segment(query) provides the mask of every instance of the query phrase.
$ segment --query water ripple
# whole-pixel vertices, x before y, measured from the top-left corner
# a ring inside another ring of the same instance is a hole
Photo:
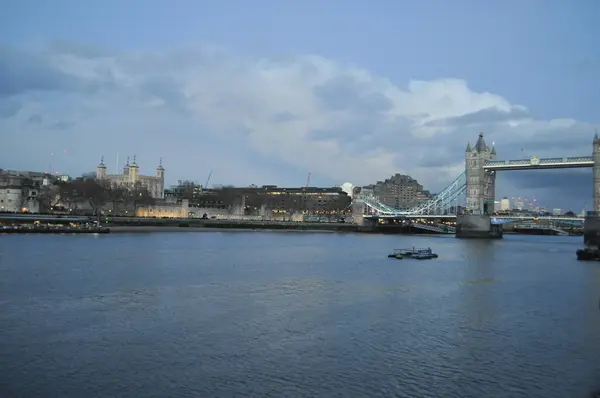
[[[123,234],[87,239],[75,236],[61,253],[52,248],[65,243],[65,236],[12,236],[0,242],[0,357],[6,362],[0,373],[0,389],[20,397],[284,397],[583,397],[600,386],[600,282],[600,267],[576,262],[572,257],[580,239],[512,236],[496,242],[472,242],[441,238],[321,234],[239,233],[208,232],[201,234]],[[384,257],[391,248],[411,246],[435,246],[441,258],[431,262],[393,261]]]

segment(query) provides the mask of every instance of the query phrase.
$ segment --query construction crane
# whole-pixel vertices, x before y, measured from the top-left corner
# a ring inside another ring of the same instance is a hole
[[[212,168],[210,171],[204,187],[205,190],[208,189],[208,185],[212,175]]]
[[[312,173],[308,172],[306,183],[304,188],[303,193],[301,196],[301,202],[300,207],[305,208],[306,208],[306,190],[308,187],[310,183],[311,174]]]

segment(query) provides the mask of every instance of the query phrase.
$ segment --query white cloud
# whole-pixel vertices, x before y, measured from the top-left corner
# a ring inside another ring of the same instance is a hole
[[[218,48],[205,48],[153,54],[82,51],[74,46],[63,46],[48,52],[33,54],[11,50],[0,51],[0,68],[10,62],[12,66],[0,79],[0,104],[22,104],[21,108],[11,105],[16,114],[0,118],[0,128],[12,136],[1,152],[16,168],[24,156],[32,158],[26,163],[31,167],[45,168],[44,154],[56,140],[72,148],[68,172],[82,172],[92,169],[100,156],[120,152],[136,153],[153,167],[159,157],[164,155],[169,174],[175,178],[201,178],[211,168],[219,168],[222,181],[240,184],[277,182],[298,185],[292,174],[312,171],[314,180],[367,184],[399,172],[411,174],[433,190],[441,189],[464,168],[463,159],[466,142],[475,140],[480,130],[484,131],[489,142],[496,141],[499,157],[517,157],[527,152],[550,156],[591,153],[592,126],[569,119],[536,120],[524,106],[513,103],[497,94],[472,91],[464,80],[447,78],[430,81],[393,82],[360,69],[317,56],[303,56],[256,60],[240,57]]]

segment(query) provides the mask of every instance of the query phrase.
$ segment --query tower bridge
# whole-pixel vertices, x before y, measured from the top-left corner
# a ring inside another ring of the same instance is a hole
[[[493,216],[495,197],[496,173],[502,171],[577,168],[593,168],[594,215],[600,213],[600,140],[597,134],[594,136],[592,156],[561,157],[541,158],[533,155],[530,159],[498,160],[495,146],[488,147],[482,134],[480,134],[474,146],[468,143],[465,152],[465,171],[437,195],[412,208],[403,210],[395,209],[385,205],[373,197],[357,198],[355,206],[359,207],[358,212],[365,218],[428,218],[432,217],[456,219],[456,237],[471,237],[498,238],[502,236],[501,224],[534,219],[527,217]],[[541,217],[553,221],[560,221],[580,224],[584,218],[572,217],[568,220],[564,217]],[[458,203],[462,203],[462,199],[466,199],[466,214],[455,215]],[[600,237],[600,218],[597,225]]]

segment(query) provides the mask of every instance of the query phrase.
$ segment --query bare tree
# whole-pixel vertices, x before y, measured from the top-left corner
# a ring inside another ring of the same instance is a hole
[[[154,204],[154,199],[146,187],[141,184],[142,183],[137,182],[125,195],[127,201],[133,204],[133,211],[135,215],[139,206],[150,205]]]
[[[52,183],[48,185],[42,185],[39,190],[37,198],[39,205],[39,212],[45,214],[49,213],[53,206],[56,205],[56,200],[58,191],[58,187]]]
[[[61,201],[68,203],[71,210],[76,211],[78,203],[87,202],[92,209],[93,214],[98,215],[100,214],[100,208],[108,201],[108,193],[104,186],[100,185],[96,180],[89,178],[78,178],[69,182],[62,182],[58,184],[58,189]]]
[[[110,185],[106,187],[107,193],[107,202],[110,202],[112,206],[112,211],[114,215],[118,215],[118,204],[126,202],[126,197],[128,193],[125,188],[117,185]]]
[[[79,194],[76,189],[72,182],[62,182],[62,181],[58,183],[58,192],[60,200],[63,204],[67,204],[69,211],[76,211],[77,207],[77,203],[80,199]]]
[[[100,208],[108,201],[108,192],[106,188],[95,180],[91,178],[78,178],[72,182],[78,199],[82,201],[86,201],[92,209],[93,214],[99,217],[100,215]]]

